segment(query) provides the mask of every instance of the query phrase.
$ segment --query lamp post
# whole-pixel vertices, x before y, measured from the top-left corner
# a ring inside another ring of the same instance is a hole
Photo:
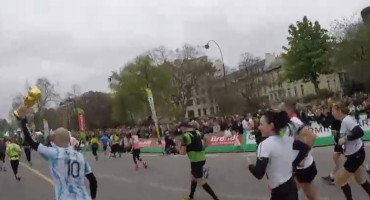
[[[210,42],[212,42],[216,44],[220,52],[222,64],[223,70],[223,75],[225,87],[225,90],[227,90],[226,72],[224,63],[223,54],[221,49],[218,43],[214,40],[210,40],[203,46],[207,49],[208,49],[211,47],[209,46]]]

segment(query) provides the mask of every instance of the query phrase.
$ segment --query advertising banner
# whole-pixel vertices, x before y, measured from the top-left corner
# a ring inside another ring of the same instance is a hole
[[[85,124],[84,113],[83,109],[79,108],[77,108],[78,119],[79,127],[79,131],[81,132],[85,132],[86,129]]]
[[[146,91],[148,98],[149,105],[152,113],[152,118],[155,124],[155,125],[157,136],[158,139],[160,136],[159,130],[158,121],[155,109],[154,101],[151,89],[147,88]]]
[[[206,142],[208,146],[232,146],[234,145],[236,140],[239,140],[240,144],[242,141],[242,135],[234,135],[226,139],[223,133],[218,133],[216,134],[211,134],[207,136],[206,141]]]
[[[141,148],[148,148],[152,147],[152,140],[150,139],[139,139],[139,144]]]

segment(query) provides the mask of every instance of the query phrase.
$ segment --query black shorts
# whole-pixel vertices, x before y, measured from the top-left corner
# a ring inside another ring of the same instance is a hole
[[[202,178],[203,176],[203,166],[204,166],[206,161],[202,161],[198,162],[191,162],[191,173],[194,177],[195,178]]]
[[[298,192],[296,184],[293,178],[291,178],[286,182],[271,190],[271,199],[269,200],[298,200]]]
[[[139,149],[133,149],[132,151],[133,157],[139,159],[140,157],[141,150]]]
[[[309,167],[302,169],[297,169],[295,173],[295,176],[299,183],[311,183],[313,181],[317,174],[317,170],[314,160],[313,162]]]
[[[364,148],[363,147],[355,153],[349,156],[345,156],[347,157],[347,159],[344,164],[344,167],[348,172],[353,173],[364,163],[366,155]]]
[[[335,144],[334,147],[334,152],[337,153],[343,154],[344,152],[344,148],[343,150],[342,146]]]
[[[6,162],[5,161],[5,152],[0,152],[0,161]]]

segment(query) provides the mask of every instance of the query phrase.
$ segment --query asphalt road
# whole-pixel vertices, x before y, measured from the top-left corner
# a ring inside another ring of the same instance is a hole
[[[96,162],[89,151],[84,154],[89,161],[98,181],[98,200],[120,200],[124,199],[131,200],[173,200],[180,199],[187,194],[190,187],[189,163],[186,157],[180,156],[167,156],[148,154],[144,154],[143,158],[148,162],[149,168],[145,169],[141,168],[137,171],[134,170],[131,154],[125,154],[120,158],[108,158],[103,156]],[[208,181],[222,200],[262,200],[269,199],[269,195],[266,180],[259,181],[254,178],[245,167],[245,157],[250,156],[253,160],[255,157],[255,153],[241,153],[237,154],[211,154],[207,156],[207,164],[210,168],[210,176]],[[21,182],[17,182],[14,178],[11,171],[9,162],[6,162],[7,172],[0,172],[0,200],[50,200],[54,199],[54,190],[50,181],[50,174],[47,163],[35,152],[32,152],[33,165],[31,170],[26,164],[21,164],[19,168],[20,174],[22,178]],[[327,185],[321,178],[329,173],[333,166],[332,161],[332,151],[333,147],[322,147],[313,149],[313,153],[319,173],[314,181],[322,200],[344,200],[344,197],[339,187]],[[360,200],[370,199],[366,193],[357,184],[352,184],[352,192],[355,200]],[[204,200],[211,199],[199,186],[196,192],[195,199]],[[370,155],[370,147],[366,147],[367,155]],[[370,163],[370,156],[368,156],[365,163]],[[301,192],[300,199],[305,199]]]

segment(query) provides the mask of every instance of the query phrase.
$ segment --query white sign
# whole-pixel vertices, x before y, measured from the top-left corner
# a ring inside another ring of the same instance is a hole
[[[255,137],[252,133],[251,135],[251,131],[247,131],[246,134],[246,144],[256,144]]]
[[[330,128],[324,128],[324,127],[320,125],[315,122],[313,122],[312,121],[311,126],[307,126],[312,132],[316,134],[318,138],[325,137],[333,136],[332,135],[332,133]]]

